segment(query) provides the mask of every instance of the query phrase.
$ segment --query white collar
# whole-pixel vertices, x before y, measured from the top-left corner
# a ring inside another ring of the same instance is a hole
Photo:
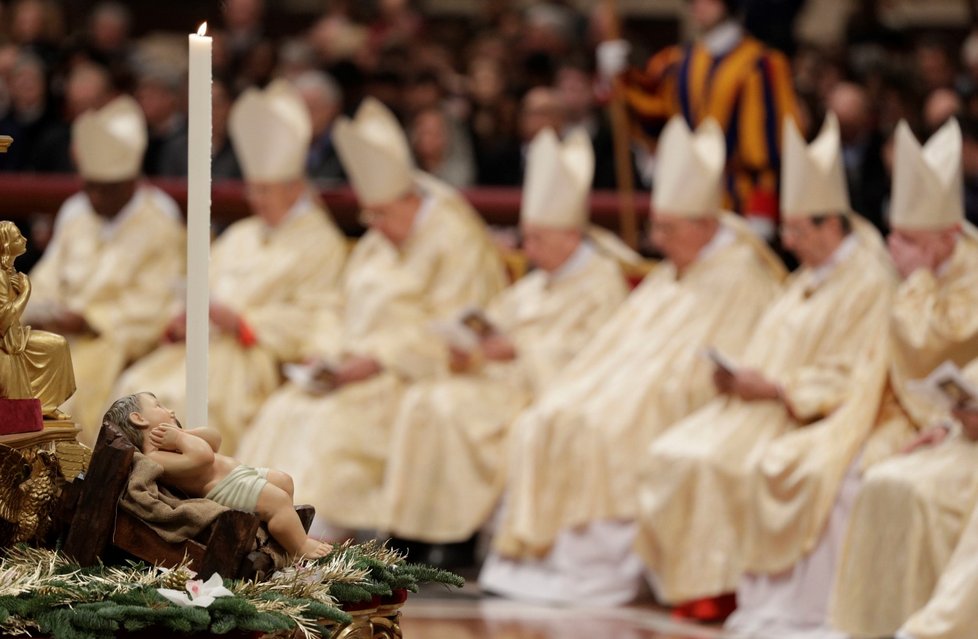
[[[582,270],[587,264],[595,253],[595,250],[587,240],[582,240],[576,250],[556,269],[552,272],[548,274],[548,283],[552,284],[571,276]]]
[[[733,244],[736,238],[736,233],[729,227],[721,223],[711,239],[707,244],[703,246],[697,256],[697,262],[708,258],[730,245]]]
[[[719,56],[730,52],[743,39],[744,33],[740,24],[734,19],[730,18],[722,22],[704,34],[701,39],[703,46],[714,56]]]
[[[305,215],[312,209],[312,199],[309,190],[304,190],[300,196],[293,204],[276,228],[281,227],[288,223]]]
[[[817,287],[824,283],[836,268],[850,257],[858,248],[859,242],[854,233],[850,233],[840,244],[834,252],[830,255],[826,261],[811,270],[811,279],[810,286]]]
[[[423,196],[418,209],[412,222],[411,230],[411,234],[413,234],[419,230],[434,208],[436,203],[436,197],[432,194],[426,192]]]

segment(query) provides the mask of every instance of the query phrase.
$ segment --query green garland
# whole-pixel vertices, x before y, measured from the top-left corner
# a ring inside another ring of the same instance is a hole
[[[224,585],[233,595],[218,597],[206,607],[180,607],[159,594],[160,587],[182,591],[194,574],[184,564],[170,571],[135,562],[120,566],[80,568],[58,552],[19,545],[0,557],[0,634],[17,635],[44,633],[56,639],[110,639],[119,629],[133,631],[151,627],[182,634],[205,632],[222,635],[235,630],[269,633],[300,631],[306,638],[319,637],[329,630],[327,625],[348,623],[352,619],[341,606],[390,595],[400,589],[416,592],[421,583],[436,583],[459,587],[464,583],[460,576],[427,566],[405,563],[403,556],[381,544],[372,541],[362,545],[343,544],[320,560],[298,562],[262,581],[224,580]]]

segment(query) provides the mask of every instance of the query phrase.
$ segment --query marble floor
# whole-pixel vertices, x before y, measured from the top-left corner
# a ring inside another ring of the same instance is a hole
[[[650,597],[642,603],[618,608],[580,606],[562,607],[539,605],[500,598],[481,592],[477,584],[477,573],[462,572],[467,582],[460,591],[439,586],[423,587],[421,592],[411,596],[403,610],[402,625],[404,639],[720,639],[724,636],[718,627],[710,627],[672,620],[668,611],[655,604]]]
[[[673,621],[666,612],[651,605],[620,608],[590,608],[584,607],[562,608],[545,607],[493,598],[474,598],[470,599],[425,597],[409,600],[403,612],[402,624],[403,636],[407,639],[720,639],[723,635],[719,629]]]

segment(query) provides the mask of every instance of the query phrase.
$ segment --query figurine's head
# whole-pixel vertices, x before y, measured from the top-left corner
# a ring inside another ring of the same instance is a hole
[[[0,266],[5,269],[11,269],[15,259],[26,251],[26,240],[16,225],[10,221],[0,221]]]
[[[165,407],[153,393],[147,392],[141,392],[122,397],[112,404],[103,417],[102,424],[114,426],[132,443],[140,450],[143,450],[144,432],[152,429],[162,424],[173,424],[182,427],[172,411]]]

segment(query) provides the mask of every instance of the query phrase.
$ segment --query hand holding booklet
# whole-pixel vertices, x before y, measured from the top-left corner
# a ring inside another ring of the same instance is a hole
[[[471,352],[477,349],[481,340],[497,331],[491,322],[481,310],[473,308],[464,310],[456,319],[449,321],[438,321],[432,323],[432,330],[439,335],[452,347],[465,352]]]
[[[337,373],[338,367],[333,363],[321,360],[317,360],[312,362],[303,364],[287,363],[283,365],[283,373],[287,379],[291,381],[310,394],[326,394],[335,388],[337,384]]]
[[[952,361],[946,361],[932,371],[925,379],[909,381],[908,389],[926,396],[938,404],[948,409],[963,408],[973,410],[978,410],[978,388],[964,377],[960,369]]]

